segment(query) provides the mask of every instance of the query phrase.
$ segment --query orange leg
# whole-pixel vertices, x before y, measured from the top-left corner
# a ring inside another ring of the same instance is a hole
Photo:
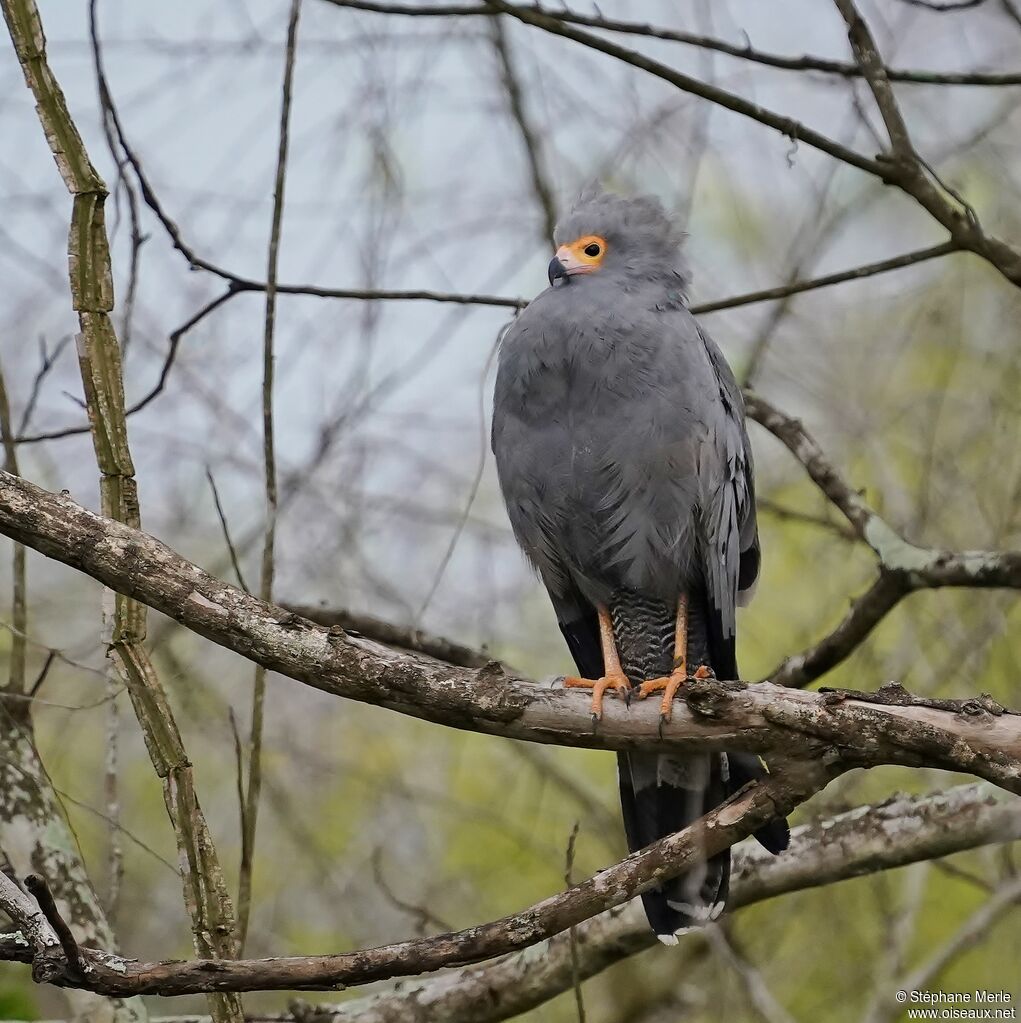
[[[604,694],[607,689],[615,689],[620,697],[626,700],[630,697],[631,689],[630,682],[623,672],[616,647],[610,615],[606,607],[600,606],[598,610],[599,625],[604,667],[604,675],[596,681],[575,676],[567,676],[564,680],[565,687],[591,688],[593,692],[591,710],[594,721],[602,717],[602,703]]]
[[[686,593],[679,597],[675,633],[674,666],[669,676],[664,676],[642,682],[638,690],[639,699],[643,699],[655,692],[663,691],[660,714],[662,720],[669,721],[671,717],[673,698],[689,677],[704,678],[711,674],[710,669],[700,665],[693,676],[689,676],[687,661],[687,611],[688,599]]]

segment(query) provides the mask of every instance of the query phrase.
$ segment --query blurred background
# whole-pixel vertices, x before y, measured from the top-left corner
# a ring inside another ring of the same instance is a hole
[[[508,20],[382,15],[305,0],[300,21],[279,280],[336,289],[415,288],[529,298],[544,288],[551,220],[593,179],[619,192],[653,192],[686,224],[695,304],[851,267],[941,242],[945,236],[911,200],[853,169],[615,60]],[[487,439],[495,346],[512,307],[280,296],[277,315],[277,446],[280,487],[275,599],[367,613],[483,648],[537,678],[569,667],[547,598],[517,552],[501,505]],[[568,836],[577,821],[576,878],[624,855],[612,756],[467,735],[326,696],[282,677],[270,676],[249,956],[351,949],[496,918],[562,887]],[[955,255],[860,281],[703,317],[740,377],[805,423],[853,483],[912,541],[960,549],[1021,545],[1021,304],[1017,291],[975,256]],[[93,8],[109,86],[128,140],[163,207],[194,254],[243,278],[265,279],[288,9],[274,0],[159,3],[100,0]],[[106,688],[98,584],[29,553],[29,679],[51,664],[34,706],[36,740],[102,900],[111,896],[111,845],[122,848],[123,871],[112,915],[123,950],[140,958],[188,957],[190,937],[162,795],[125,695]],[[234,580],[211,478],[249,585],[257,584],[264,518],[261,418],[263,294],[235,294],[183,335],[163,390],[129,421],[145,528],[215,574]],[[0,353],[23,476],[97,507],[97,471],[88,433],[31,441],[85,423],[66,273],[68,201],[11,48],[0,45]],[[1015,864],[1011,848],[993,848],[786,897],[736,914],[729,935],[793,1020],[892,1020],[896,1006],[872,1003],[876,984],[931,957]],[[107,204],[128,404],[157,385],[173,334],[226,290],[223,280],[191,268],[111,154],[100,104],[88,4],[40,0],[52,65],[111,197]],[[765,564],[757,599],[739,620],[741,669],[754,680],[829,631],[875,574],[871,554],[853,543],[785,448],[753,424]],[[910,596],[825,683],[871,689],[894,677],[916,692],[949,697],[983,691],[1018,706],[1021,611],[1011,593],[941,591]],[[1002,238],[1021,237],[1021,87],[896,86],[917,147]],[[247,729],[253,667],[152,613],[148,643],[176,711],[232,891],[241,850],[232,715]],[[866,88],[853,78],[776,69],[673,42],[626,36],[623,44],[804,122],[871,157],[881,126]],[[658,948],[620,963],[584,986],[591,1023],[762,1018],[719,957]],[[944,70],[1021,70],[1021,23],[1006,0],[940,13],[906,0],[861,3],[890,66]],[[850,59],[836,8],[816,0],[602,0],[603,15],[693,31],[777,53]],[[1017,984],[1021,917],[1006,911],[939,976],[948,991]],[[799,811],[802,820],[903,791],[931,791],[959,781],[937,771],[886,770],[848,775]],[[0,1017],[37,1018],[66,1013],[60,993],[34,988],[24,967],[0,966]],[[106,757],[111,726],[118,732],[119,825],[112,828]],[[570,992],[522,1018],[539,1023],[577,1018]],[[11,555],[0,549],[0,618],[10,621]],[[204,1011],[201,998],[151,1002],[152,1012]],[[249,1010],[282,1008],[285,994],[245,996]],[[0,662],[9,656],[10,630],[0,630]]]

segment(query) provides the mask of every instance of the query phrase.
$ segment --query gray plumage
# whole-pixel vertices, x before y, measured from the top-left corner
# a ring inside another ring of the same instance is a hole
[[[494,405],[493,444],[501,484],[514,533],[559,607],[569,616],[578,593],[590,604],[605,604],[619,586],[674,604],[681,592],[703,576],[727,636],[732,636],[739,589],[749,591],[758,573],[758,547],[750,456],[740,391],[718,348],[694,320],[685,303],[686,276],[679,257],[680,235],[655,200],[598,196],[582,202],[557,229],[556,243],[593,233],[608,240],[604,266],[539,294],[510,328],[501,347]]]
[[[592,235],[606,241],[599,268],[557,282],[528,305],[508,331],[500,349],[491,440],[510,521],[519,545],[543,579],[580,672],[593,679],[604,671],[594,609],[608,607],[624,671],[632,685],[671,671],[677,598],[689,595],[689,666],[709,665],[722,677],[735,677],[735,606],[752,591],[760,567],[752,467],[741,392],[719,349],[691,316],[686,299],[687,274],[680,256],[681,233],[654,199],[586,195],[555,230],[558,247]],[[680,757],[623,754],[618,758],[623,815],[629,846],[636,849],[697,819],[738,786],[762,773],[756,758],[731,755]],[[643,897],[651,925],[665,941],[682,928],[719,913],[727,895],[729,851]],[[760,840],[775,852],[786,844],[786,823],[761,831]]]

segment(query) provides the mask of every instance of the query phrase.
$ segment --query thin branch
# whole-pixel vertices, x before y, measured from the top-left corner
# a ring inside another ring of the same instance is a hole
[[[902,189],[949,231],[954,241],[985,259],[1015,286],[1021,287],[1021,252],[1006,242],[985,232],[972,206],[956,191],[943,183],[927,161],[915,151],[888,77],[884,62],[867,23],[857,10],[854,0],[833,0],[847,26],[849,40],[856,61],[862,70],[884,122],[891,142],[892,153],[878,158],[884,170],[879,174],[883,180]]]
[[[122,350],[126,353],[130,345],[135,301],[139,276],[140,255],[146,237],[141,234],[139,223],[139,207],[137,195],[125,172],[127,161],[118,147],[110,121],[111,98],[100,46],[97,14],[98,0],[89,0],[89,34],[102,116],[101,120],[105,139],[111,156],[117,168],[118,178],[115,196],[122,190],[127,197],[130,227],[130,254],[128,280],[121,323],[121,338]]]
[[[112,926],[116,928],[124,869],[124,854],[121,839],[121,809],[119,775],[120,745],[120,709],[117,699],[123,688],[115,671],[108,670],[106,682],[106,708],[104,766],[104,800],[107,823],[107,875],[106,914]]]
[[[774,516],[777,520],[803,523],[825,530],[834,534],[842,540],[853,543],[858,541],[858,534],[848,525],[842,524],[825,515],[818,515],[777,502],[769,498],[757,497],[757,509],[759,513],[764,513]]]
[[[9,672],[6,686],[0,685],[0,691],[16,694],[26,693],[26,671],[28,618],[26,564],[26,551],[22,544],[14,543],[12,556],[11,643],[9,658]],[[19,475],[17,451],[12,425],[11,411],[5,375],[0,365],[0,437],[3,446],[5,471],[14,475]],[[26,703],[19,713],[28,714],[30,705]]]
[[[81,977],[84,973],[84,966],[78,944],[70,928],[59,912],[46,880],[41,875],[33,874],[26,877],[24,881],[25,888],[36,900],[44,916],[56,935],[62,948],[70,977]]]
[[[736,974],[745,990],[752,1008],[764,1023],[795,1023],[793,1018],[772,994],[761,973],[751,962],[738,952],[728,937],[723,927],[718,924],[713,924],[706,928],[706,935],[710,945],[719,959]]]
[[[609,31],[681,43],[782,70],[823,73],[848,78],[862,77],[862,71],[856,64],[807,55],[794,57],[769,53],[754,48],[747,44],[739,46],[711,36],[674,29],[580,13],[561,8],[550,9],[534,3],[530,8],[564,22]],[[887,73],[891,80],[917,84],[997,86],[1021,84],[1021,72],[941,72],[922,69],[900,69],[888,68]],[[490,16],[492,11],[484,4],[465,5],[432,5],[425,7],[409,4],[375,2],[371,0],[324,0],[334,6],[369,12],[401,16],[439,16],[443,17]]]
[[[485,384],[507,327],[498,333],[479,378],[478,406],[479,449],[475,471],[466,501],[439,565],[433,576],[430,587],[418,608],[414,620],[415,627],[421,621],[439,587],[445,573],[452,559],[468,521],[482,481],[489,447],[489,432],[486,414],[486,401]]]
[[[924,556],[926,552],[909,544],[900,537],[842,477],[800,420],[785,413],[754,392],[746,390],[744,394],[747,416],[765,428],[788,448],[826,498],[844,515],[859,538],[871,548],[885,566],[891,569],[907,566],[909,551]],[[912,568],[921,566],[912,563]]]
[[[899,0],[903,3],[937,13],[956,12],[974,8],[985,2],[985,0]]]
[[[760,302],[774,300],[850,281],[863,279],[910,266],[959,251],[959,246],[952,242],[945,242],[938,245],[916,250],[884,260],[804,281],[799,281],[730,298],[713,301],[690,307],[693,314],[700,315]]]
[[[948,242],[820,277],[694,305],[690,308],[693,315],[702,315],[786,297],[850,281],[864,279],[960,251],[960,246]],[[503,298],[481,295],[414,291],[346,290],[342,291],[279,285],[276,293],[301,294],[321,297],[366,300],[428,300],[521,309],[530,301],[524,298]],[[165,388],[183,337],[209,314],[242,292],[265,292],[266,283],[234,277],[224,271],[220,274],[231,282],[227,290],[205,304],[169,336],[169,346],[157,381],[150,391],[126,410],[129,416],[148,406]],[[90,428],[87,424],[28,435],[23,432],[27,424],[23,419],[16,440],[18,444],[46,441],[87,433]]]
[[[923,963],[899,983],[899,987],[909,991],[930,989],[950,963],[962,953],[988,937],[990,929],[996,921],[1021,901],[1021,877],[1013,877],[1006,880],[964,923],[956,932]]]
[[[40,338],[39,344],[40,354],[40,364],[35,377],[17,429],[17,439],[19,443],[21,437],[25,432],[31,422],[45,378],[51,372],[60,356],[71,340],[71,335],[66,335],[60,339],[52,352],[47,351],[45,338]]]
[[[834,141],[823,134],[792,118],[775,112],[718,87],[708,84],[652,59],[637,51],[622,47],[600,36],[571,27],[558,17],[539,8],[517,6],[502,0],[487,0],[487,6],[494,12],[502,13],[554,35],[568,39],[653,75],[683,91],[716,104],[770,128],[789,139],[804,143],[867,173],[883,177],[884,171],[881,164]]]
[[[431,927],[441,930],[451,930],[452,926],[431,911],[427,906],[410,903],[396,894],[385,877],[382,860],[382,850],[378,848],[373,851],[371,861],[374,881],[389,903],[401,911],[413,917],[417,921],[416,933],[422,935]]]
[[[913,588],[902,576],[887,572],[881,572],[869,589],[853,600],[847,614],[831,632],[800,653],[788,656],[765,677],[775,684],[797,688],[804,688],[841,663],[855,651],[881,621]]]
[[[867,64],[873,76],[870,85],[881,93],[884,117],[896,135],[894,159],[882,153],[874,159],[870,159],[797,121],[686,75],[639,52],[622,47],[597,35],[572,28],[552,14],[541,9],[517,6],[502,0],[487,0],[488,8],[611,57],[672,84],[677,88],[758,122],[796,142],[802,142],[832,157],[899,188],[914,199],[938,222],[945,227],[957,245],[981,256],[1017,287],[1021,287],[1021,252],[1005,241],[985,232],[971,209],[949,199],[947,189],[934,183],[923,161],[906,157],[899,147],[902,140],[895,119],[895,106],[889,84],[882,76],[883,63],[878,56]],[[860,30],[851,33],[861,44],[863,37]],[[836,0],[845,7],[851,8],[850,0]],[[855,26],[863,24],[855,14]]]
[[[909,160],[916,158],[907,127],[895,98],[885,66],[867,25],[856,9],[853,0],[833,0],[848,27],[848,36],[856,60],[869,86],[888,132],[894,157]]]
[[[225,511],[211,470],[207,465],[206,470],[207,479],[210,485],[216,511],[225,543],[227,547],[231,565],[233,569],[239,585],[246,592],[251,592],[244,578],[237,550],[233,542]]]
[[[237,289],[229,288],[224,292],[207,302],[183,324],[169,335],[168,349],[157,380],[151,389],[140,399],[126,408],[126,415],[130,416],[142,410],[164,391],[177,356],[181,339],[210,314],[239,293]],[[91,427],[87,424],[29,435],[20,432],[17,438],[17,444],[33,443],[89,433]],[[26,424],[22,423],[22,431]]]
[[[414,627],[397,625],[372,616],[347,610],[283,603],[284,609],[339,634],[357,638],[362,637],[401,650],[424,654],[435,659],[458,667],[482,668],[495,660],[485,649],[477,650]]]
[[[845,481],[799,420],[782,412],[759,395],[745,391],[746,414],[783,442],[805,469],[812,481],[845,517],[857,534],[874,552],[883,570],[901,575],[903,582],[913,588],[959,586],[1021,588],[1021,575],[1018,571],[1021,552],[959,551],[922,547],[907,540],[875,511],[864,498]]]
[[[262,397],[263,451],[266,520],[261,564],[259,596],[265,602],[271,602],[275,569],[275,548],[278,507],[278,491],[274,429],[274,346],[279,248],[283,217],[293,83],[301,0],[291,0],[287,31],[272,219],[267,260]],[[252,708],[248,752],[248,786],[246,794],[238,898],[238,954],[242,956],[247,937],[251,906],[251,890],[262,774],[262,750],[266,678],[266,669],[257,664],[254,675]]]
[[[528,163],[532,189],[542,212],[543,219],[541,240],[548,245],[552,240],[557,219],[553,196],[542,154],[542,140],[531,124],[517,72],[511,55],[509,43],[503,20],[499,18],[490,18],[490,38],[499,63],[500,75],[506,94],[509,110],[520,136]]]
[[[580,966],[577,937],[577,927],[570,927],[568,931],[568,940],[570,952],[572,979],[578,1023],[586,1023],[586,1016],[581,983]],[[573,872],[576,844],[579,832],[579,823],[575,822],[568,840],[565,856],[565,866],[564,881],[569,889],[573,884]]]
[[[1019,28],[1021,28],[1021,11],[1014,0],[1001,0],[1002,9],[1007,17]]]
[[[746,413],[785,444],[826,498],[844,515],[857,537],[870,547],[879,561],[879,574],[867,592],[854,600],[846,616],[831,633],[801,653],[789,656],[766,677],[781,685],[805,687],[850,655],[873,629],[905,596],[920,589],[965,586],[1021,589],[1021,552],[948,551],[938,548],[926,548],[911,543],[882,518],[863,497],[846,482],[799,420],[786,414],[755,393],[745,391]]]

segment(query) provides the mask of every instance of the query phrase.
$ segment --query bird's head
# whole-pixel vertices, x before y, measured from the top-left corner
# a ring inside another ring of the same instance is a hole
[[[557,225],[554,235],[556,253],[549,265],[548,274],[551,286],[559,287],[582,275],[606,274],[612,276],[633,278],[675,276],[686,278],[679,251],[684,234],[655,198],[643,196],[628,199],[603,192],[583,194],[574,207]]]

